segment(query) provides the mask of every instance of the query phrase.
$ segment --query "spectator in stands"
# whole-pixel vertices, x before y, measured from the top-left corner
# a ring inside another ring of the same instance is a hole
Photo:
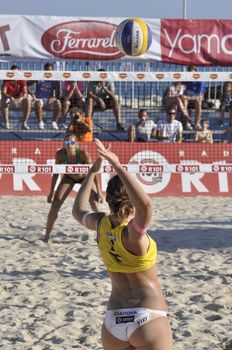
[[[77,107],[84,109],[84,104],[85,106],[83,94],[84,90],[84,86],[83,82],[73,81],[65,81],[63,85],[63,93],[62,114],[62,124],[63,128],[66,128],[66,120],[67,114],[70,108]]]
[[[225,112],[229,112],[229,125],[232,126],[232,83],[230,82],[226,82],[223,86],[223,90],[222,95],[220,99],[221,104],[220,107],[221,118],[220,119],[220,125],[224,126],[224,118]]]
[[[200,143],[213,143],[213,136],[212,131],[208,129],[209,127],[209,121],[207,119],[203,119],[201,120],[201,124],[202,130],[200,131],[196,131],[195,136],[195,142]]]
[[[202,101],[204,96],[205,88],[205,83],[203,82],[194,81],[192,82],[188,82],[184,85],[186,86],[184,93],[184,96],[187,97],[188,102],[188,106],[190,101],[194,103],[195,111],[195,129],[197,130],[201,130],[201,124],[200,126],[202,107]],[[189,66],[188,69],[189,72],[193,72],[197,71],[197,67],[195,66]]]
[[[58,130],[59,128],[57,123],[58,121],[59,113],[61,112],[62,106],[59,98],[60,94],[60,87],[58,81],[49,80],[43,81],[36,81],[35,93],[31,93],[34,99],[35,112],[39,122],[39,128],[44,129],[43,113],[43,109],[47,108],[51,108],[53,110],[52,123],[52,129]],[[54,66],[50,63],[46,63],[44,66],[44,71],[50,71],[54,70]]]
[[[77,107],[73,107],[70,113],[72,118],[72,120],[67,129],[68,132],[72,132],[76,135],[77,141],[93,141],[93,121],[91,117],[91,112],[90,114],[84,113],[82,108]]]
[[[115,94],[115,89],[114,84],[113,82],[105,81],[90,81],[88,90],[88,94],[87,98],[89,103],[93,105],[93,112],[95,107],[97,107],[101,109],[101,110],[105,110],[107,108],[113,108],[113,110],[115,117],[117,126],[117,130],[124,130],[124,129],[121,122],[121,109],[118,97]],[[100,69],[97,71],[105,71],[104,69]]]
[[[151,141],[155,139],[156,137],[156,125],[153,120],[148,119],[148,113],[146,109],[140,109],[138,115],[138,117],[139,121],[134,125],[130,125],[128,129],[128,140],[131,142],[136,142],[134,141],[141,142],[139,141],[146,142]]]
[[[23,111],[22,128],[28,131],[29,127],[27,123],[30,115],[31,109],[31,99],[29,95],[28,96],[28,91],[26,81],[22,80],[4,80],[2,87],[2,94],[1,105],[2,113],[6,129],[10,129],[9,118],[9,107],[16,108],[22,107]],[[10,69],[13,70],[19,70],[19,67],[16,65],[12,65]]]
[[[174,142],[181,143],[182,141],[183,127],[181,122],[175,119],[176,117],[176,110],[175,108],[171,108],[171,109],[167,111],[167,115],[166,120],[159,120],[157,124],[157,140],[161,142]]]
[[[186,130],[192,130],[191,122],[191,118],[190,118],[187,106],[188,106],[188,100],[187,96],[184,95],[185,86],[180,82],[174,82],[174,83],[167,87],[164,93],[163,98],[163,104],[166,110],[166,111],[173,107],[174,105],[177,106],[177,111],[181,112],[184,118],[184,123]]]

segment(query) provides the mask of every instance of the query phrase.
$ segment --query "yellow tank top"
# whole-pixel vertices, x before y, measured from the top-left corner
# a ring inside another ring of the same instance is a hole
[[[149,242],[149,248],[146,254],[142,256],[137,256],[131,253],[124,248],[121,238],[121,234],[127,223],[118,226],[114,228],[112,226],[108,216],[104,216],[99,226],[98,231],[98,246],[102,256],[105,265],[108,270],[112,272],[130,273],[143,271],[148,269],[152,267],[156,262],[157,252],[157,247],[155,242],[148,234]]]

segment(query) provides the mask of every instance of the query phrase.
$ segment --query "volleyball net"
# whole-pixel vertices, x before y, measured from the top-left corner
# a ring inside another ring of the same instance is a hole
[[[107,97],[105,103],[105,108],[100,108],[98,104],[94,104],[92,117],[93,125],[93,138],[98,138],[104,143],[111,143],[113,150],[130,173],[154,175],[157,182],[161,173],[232,173],[232,150],[231,105],[224,109],[223,121],[220,107],[223,90],[226,82],[232,82],[232,72],[190,72],[166,71],[151,72],[139,71],[135,72],[123,71],[50,71],[24,70],[0,70],[0,80],[22,80],[26,81],[32,94],[30,102],[32,106],[27,123],[29,130],[22,127],[23,107],[17,108],[9,105],[9,125],[7,125],[1,112],[0,133],[0,173],[37,173],[41,174],[60,173],[87,173],[91,165],[83,165],[71,164],[57,165],[54,161],[56,150],[63,146],[63,140],[73,116],[76,107],[85,109],[91,84],[95,82],[111,82],[114,86],[114,93],[117,106],[113,105],[111,99]],[[203,130],[195,130],[194,120],[196,111],[194,103],[188,102],[188,111],[193,122],[191,128],[186,127],[181,111],[177,111],[177,119],[181,125],[181,140],[176,139],[170,140],[157,138],[157,129],[167,121],[167,110],[164,106],[163,99],[165,91],[174,82],[205,82],[205,87],[201,102],[201,119],[207,119],[212,133],[213,143],[199,143],[195,141],[196,132],[203,132]],[[59,98],[61,105],[55,129],[53,123],[53,110],[49,108],[44,108],[42,129],[35,112],[35,102],[33,95],[37,81],[44,81],[57,82],[59,86]],[[139,110],[146,110],[149,120],[155,123],[156,135],[150,136],[146,139],[137,139],[135,133],[133,141],[129,130],[133,131],[138,119]],[[83,96],[80,107],[80,100],[73,98],[65,120],[62,110],[65,97],[62,93],[66,82],[78,82]],[[93,141],[82,141],[78,144],[88,152],[94,161],[98,155]],[[105,163],[102,169],[102,173],[110,173],[114,170],[109,164]]]

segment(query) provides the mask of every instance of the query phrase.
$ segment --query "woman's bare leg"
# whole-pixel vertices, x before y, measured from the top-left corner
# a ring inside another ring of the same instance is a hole
[[[55,222],[58,216],[58,213],[65,200],[68,196],[72,190],[75,183],[74,184],[73,180],[64,175],[57,189],[52,203],[48,214],[46,227],[46,231],[44,239],[44,241],[48,243],[50,239],[50,235]]]

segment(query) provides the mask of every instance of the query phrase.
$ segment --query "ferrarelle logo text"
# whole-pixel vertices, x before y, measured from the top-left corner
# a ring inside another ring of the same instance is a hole
[[[170,46],[170,50],[168,56],[172,57],[175,49],[178,48],[182,52],[186,54],[190,54],[194,53],[198,54],[201,53],[203,47],[206,48],[208,53],[213,53],[216,51],[217,55],[223,53],[228,55],[232,55],[232,47],[230,51],[228,43],[232,38],[232,33],[221,36],[217,34],[182,34],[184,30],[179,29],[173,39],[170,36],[168,30],[164,29],[165,36]]]
[[[101,38],[95,37],[87,38],[82,36],[82,32],[80,31],[76,32],[71,30],[62,29],[57,32],[56,39],[51,41],[51,50],[55,53],[63,53],[67,55],[71,52],[77,52],[85,50],[89,53],[92,53],[91,49],[109,48],[115,48],[114,39],[114,35],[115,31],[113,31],[110,37],[99,37]],[[103,54],[100,51],[99,54]]]
[[[41,40],[43,47],[51,54],[56,57],[63,58],[97,60],[107,60],[118,59],[124,56],[124,54],[118,50],[114,42],[114,35],[117,25],[109,22],[92,20],[81,20],[79,21],[75,21],[60,23],[50,28],[43,33]]]

